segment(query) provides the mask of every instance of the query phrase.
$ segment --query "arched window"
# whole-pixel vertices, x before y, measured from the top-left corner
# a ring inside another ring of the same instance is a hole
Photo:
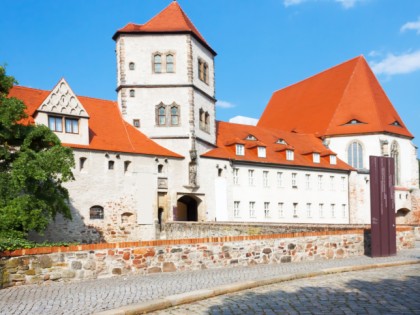
[[[173,73],[174,71],[174,56],[172,54],[168,54],[167,56],[166,54],[166,72],[169,73]]]
[[[163,106],[158,107],[158,125],[163,126],[161,125],[166,125],[166,113],[165,106],[161,105]]]
[[[108,168],[109,170],[113,170],[114,168],[114,166],[115,162],[111,160],[109,161],[108,162]]]
[[[158,166],[158,173],[163,173],[164,171],[164,165],[160,164]]]
[[[121,215],[121,223],[134,223],[134,220],[135,218],[133,214],[134,213],[126,212]]]
[[[157,73],[161,73],[162,69],[162,63],[161,56],[160,54],[156,54],[155,56],[154,54],[154,72]]]
[[[171,109],[171,125],[178,125],[179,123],[179,111],[178,106],[172,106]]]
[[[130,169],[130,167],[131,161],[124,161],[124,171],[125,173],[129,171]]]
[[[134,62],[130,62],[129,65],[129,70],[135,70],[135,63]]]
[[[79,170],[83,170],[85,167],[85,163],[87,159],[86,157],[80,157],[79,162]]]
[[[130,97],[135,97],[135,90],[133,89],[132,88],[129,92]]]
[[[395,141],[393,141],[391,145],[391,157],[394,158],[395,176],[395,185],[400,185],[400,163],[399,146],[397,142]]]
[[[90,208],[90,219],[104,219],[104,208],[100,206],[96,205]]]
[[[348,148],[348,164],[357,169],[362,169],[363,167],[363,150],[362,146],[359,142],[355,141],[354,141],[352,142],[351,142]]]

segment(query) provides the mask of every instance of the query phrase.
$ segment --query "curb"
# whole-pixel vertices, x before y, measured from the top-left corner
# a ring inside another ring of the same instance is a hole
[[[407,261],[392,262],[363,265],[348,266],[322,269],[319,271],[305,273],[289,274],[269,279],[250,281],[239,282],[231,284],[223,285],[208,289],[204,289],[168,296],[164,298],[149,301],[100,312],[97,312],[92,315],[126,315],[145,314],[151,312],[165,309],[183,304],[194,302],[217,296],[245,290],[267,285],[301,279],[354,271],[360,271],[378,268],[382,268],[416,264],[420,264],[420,260],[405,260]]]

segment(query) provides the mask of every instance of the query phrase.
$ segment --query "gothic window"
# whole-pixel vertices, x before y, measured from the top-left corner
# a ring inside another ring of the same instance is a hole
[[[129,65],[129,70],[135,70],[135,63],[134,62],[130,62]]]
[[[209,68],[207,63],[201,59],[198,59],[198,69],[199,79],[207,84],[208,84],[209,80]]]
[[[166,57],[166,72],[169,73],[173,73],[174,71],[174,56],[171,54],[167,54]]]
[[[171,125],[173,126],[177,126],[179,123],[179,110],[178,106],[174,105],[173,105],[170,110],[171,118]]]
[[[161,73],[162,71],[162,59],[160,54],[155,54],[153,58],[154,72],[155,73]]]
[[[400,165],[399,147],[397,142],[395,141],[393,141],[391,145],[391,157],[394,158],[395,176],[395,185],[400,185],[400,170],[399,163]]]
[[[90,219],[104,219],[104,208],[100,206],[92,206],[90,209]]]
[[[205,131],[209,132],[210,128],[210,116],[208,112],[205,112],[205,120],[204,122],[205,126],[204,130],[205,128]]]
[[[163,106],[158,107],[158,124],[159,126],[163,126],[166,125],[166,110],[165,106],[161,105]]]
[[[363,149],[361,144],[357,141],[352,141],[354,142],[351,142],[348,148],[348,164],[357,169],[362,169],[363,167]]]
[[[57,132],[62,132],[63,130],[62,121],[62,117],[53,116],[49,116],[48,119],[48,125],[50,129],[51,130]]]
[[[131,97],[135,97],[135,90],[133,89],[132,88],[129,92],[129,96]]]
[[[201,130],[204,130],[205,128],[204,120],[205,121],[204,113],[203,109],[200,109],[199,112],[199,126]]]

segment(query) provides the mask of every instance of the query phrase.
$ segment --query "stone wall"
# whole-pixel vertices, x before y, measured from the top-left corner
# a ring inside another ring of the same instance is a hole
[[[144,274],[162,272],[171,272],[212,268],[221,268],[273,263],[284,263],[328,259],[338,259],[353,256],[362,256],[369,247],[365,240],[366,230],[360,229],[343,231],[334,231],[302,232],[280,234],[219,237],[212,237],[197,239],[167,240],[118,243],[90,244],[65,247],[58,247],[27,249],[17,250],[13,252],[3,252],[0,261],[0,287],[28,284],[39,284],[54,281],[69,281],[110,277],[117,275]],[[397,250],[414,247],[414,233],[412,227],[403,228],[399,227],[397,234]]]

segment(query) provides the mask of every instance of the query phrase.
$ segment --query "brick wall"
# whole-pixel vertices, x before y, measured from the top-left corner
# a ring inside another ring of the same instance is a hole
[[[0,286],[5,287],[17,285],[47,283],[53,281],[67,281],[102,278],[118,275],[143,274],[161,272],[172,272],[213,268],[244,266],[271,263],[284,263],[313,260],[334,259],[363,255],[370,246],[365,238],[366,230],[360,229],[349,230],[301,232],[265,235],[231,236],[168,240],[117,243],[89,244],[65,247],[55,247],[24,249],[2,253],[0,260]],[[397,250],[414,247],[414,233],[412,227],[399,227],[397,231]]]

